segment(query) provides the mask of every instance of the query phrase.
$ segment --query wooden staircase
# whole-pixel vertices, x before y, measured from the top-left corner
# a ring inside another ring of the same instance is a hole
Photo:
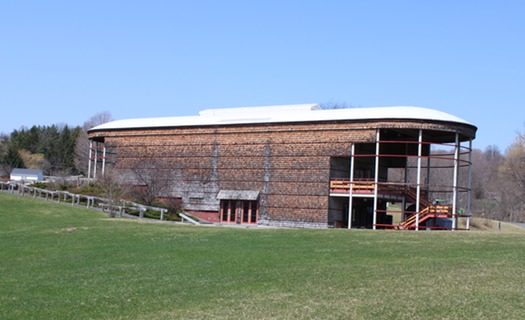
[[[439,218],[445,218],[450,217],[451,213],[451,207],[447,205],[438,204],[434,204],[428,200],[420,197],[420,206],[425,208],[419,212],[419,225],[424,222],[430,219]],[[417,213],[413,214],[404,221],[399,224],[396,229],[409,230],[417,229],[418,226],[416,222],[417,218]],[[417,194],[413,188],[407,188],[405,191],[406,197],[416,202]]]
[[[330,193],[343,193],[347,194],[351,191],[354,194],[373,194],[376,187],[379,194],[385,197],[391,197],[397,200],[404,198],[407,203],[415,203],[419,200],[419,214],[411,212],[405,220],[398,224],[376,224],[374,225],[385,229],[412,230],[417,228],[430,219],[443,218],[448,218],[452,216],[450,206],[432,202],[428,200],[428,191],[421,189],[418,198],[416,187],[392,183],[376,183],[372,180],[368,179],[356,179],[351,182],[348,178],[339,178],[330,180]],[[434,225],[435,226],[424,226],[424,228],[441,228]],[[419,215],[418,223],[415,222]]]
[[[416,200],[417,202],[417,196],[416,192],[414,188],[406,187],[405,190],[405,196],[415,202]],[[420,205],[423,207],[429,207],[433,205],[432,202],[431,202],[423,197],[420,196]]]
[[[451,209],[450,206],[444,205],[431,205],[419,212],[419,224],[420,224],[430,219],[435,218],[445,218],[450,216]],[[397,229],[409,230],[416,229],[417,225],[416,220],[418,214],[413,214],[407,219],[399,224]]]

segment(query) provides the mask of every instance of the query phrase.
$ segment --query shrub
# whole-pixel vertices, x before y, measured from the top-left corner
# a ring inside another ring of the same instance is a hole
[[[160,198],[155,202],[155,206],[162,208],[168,209],[168,212],[171,213],[176,214],[182,211],[182,199],[178,198],[168,197],[164,197],[166,198]]]
[[[42,182],[35,182],[31,184],[31,188],[32,187],[43,189],[47,189],[48,185],[48,183]]]
[[[103,192],[103,191],[102,187],[98,184],[94,183],[90,183],[83,186],[79,189],[77,193],[85,194],[90,195],[97,196],[101,196]]]

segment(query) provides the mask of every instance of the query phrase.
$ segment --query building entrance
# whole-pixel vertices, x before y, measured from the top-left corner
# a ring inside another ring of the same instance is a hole
[[[221,200],[220,211],[220,221],[223,223],[250,224],[257,224],[258,216],[258,201],[242,200]]]

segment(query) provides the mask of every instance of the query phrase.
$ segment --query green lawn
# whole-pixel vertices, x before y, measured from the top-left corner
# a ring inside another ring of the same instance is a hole
[[[253,229],[184,226],[158,223],[143,223],[120,219],[109,219],[105,214],[80,208],[0,193],[0,319],[438,319],[525,319],[525,234],[516,232],[436,232],[345,230]]]

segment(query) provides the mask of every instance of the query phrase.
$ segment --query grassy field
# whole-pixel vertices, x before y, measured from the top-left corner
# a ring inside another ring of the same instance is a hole
[[[517,228],[506,232],[422,232],[350,230],[249,229],[210,227],[197,227],[113,219],[95,211],[0,193],[0,319],[525,319],[525,234]]]

